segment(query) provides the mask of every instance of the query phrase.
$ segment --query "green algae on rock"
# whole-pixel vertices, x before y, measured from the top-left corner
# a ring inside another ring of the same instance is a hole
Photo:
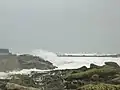
[[[104,67],[97,69],[96,68],[90,69],[84,72],[82,72],[71,74],[66,77],[67,80],[79,79],[83,79],[86,78],[86,79],[91,77],[92,75],[97,74],[104,77],[107,75],[114,74],[118,73],[116,69],[113,67],[108,66],[104,66]]]
[[[77,90],[120,90],[120,85],[107,84],[101,83],[99,84],[94,85],[96,84],[89,84],[78,88]]]

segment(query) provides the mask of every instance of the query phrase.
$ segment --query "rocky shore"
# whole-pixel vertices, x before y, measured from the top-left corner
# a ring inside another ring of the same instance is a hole
[[[57,70],[47,71],[43,73],[33,71],[31,74],[26,75],[22,75],[18,74],[9,76],[9,78],[5,79],[1,79],[0,82],[0,86],[1,90],[120,90],[120,67],[117,63],[111,62],[105,62],[105,65],[101,66],[96,66],[98,65],[92,64],[91,63],[90,68],[88,68],[85,66],[82,67],[77,69],[71,69],[61,70]]]
[[[0,72],[12,71],[15,70],[30,69],[34,68],[44,70],[53,69],[57,68],[51,63],[52,62],[46,61],[42,58],[35,56],[27,54],[21,55],[17,55],[10,54],[6,55],[0,55]]]

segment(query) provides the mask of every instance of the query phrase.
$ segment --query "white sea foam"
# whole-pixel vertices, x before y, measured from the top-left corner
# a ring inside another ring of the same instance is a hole
[[[3,79],[8,78],[12,75],[17,74],[21,74],[22,76],[22,74],[26,75],[31,74],[32,71],[35,71],[39,73],[43,73],[51,70],[45,70],[33,69],[22,69],[24,70],[16,71],[17,70],[6,72],[0,72],[0,79]]]
[[[50,61],[51,62],[60,69],[69,69],[80,68],[81,66],[85,66],[89,67],[91,63],[93,63],[97,65],[104,65],[104,62],[106,62],[110,61],[118,63],[120,66],[120,58],[105,57],[57,57],[57,55],[55,53],[46,51],[44,50],[34,50],[34,52],[33,50],[31,54],[30,52],[30,54],[42,57],[43,58],[46,60]],[[94,55],[94,54],[85,54],[88,55]],[[104,55],[111,55],[109,54],[101,54]],[[95,54],[95,56],[96,55],[98,54]],[[74,53],[73,55],[75,55]]]

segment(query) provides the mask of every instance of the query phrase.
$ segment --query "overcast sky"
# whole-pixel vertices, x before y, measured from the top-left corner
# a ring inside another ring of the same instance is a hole
[[[43,49],[55,52],[91,52],[112,53],[120,53],[120,0],[0,0],[0,48],[10,48],[15,52],[25,52],[30,51],[36,49]]]

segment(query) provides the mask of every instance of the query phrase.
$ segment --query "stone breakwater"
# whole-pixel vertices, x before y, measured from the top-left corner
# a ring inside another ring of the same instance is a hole
[[[15,55],[11,54],[9,55],[0,55],[0,72],[3,72],[16,70],[29,69],[33,69],[34,68],[42,70],[55,69],[56,68],[51,62],[47,61],[46,61],[42,58],[35,56],[27,54],[21,55]]]

